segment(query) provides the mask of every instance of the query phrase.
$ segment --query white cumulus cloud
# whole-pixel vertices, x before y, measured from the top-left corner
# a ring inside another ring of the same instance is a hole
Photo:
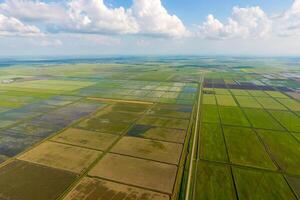
[[[287,36],[300,35],[300,0],[295,0],[291,7],[282,14],[273,18],[274,24],[274,28],[279,36]]]
[[[4,3],[0,4],[0,13],[2,13],[8,16],[9,16],[20,19],[23,21],[51,22],[55,23],[59,22],[64,21],[67,17],[63,4],[55,3],[47,3],[39,1],[25,0],[6,0]]]
[[[161,0],[134,0],[132,5],[127,9],[120,7],[114,8],[105,4],[104,0],[73,0],[57,2],[44,2],[40,0],[6,0],[2,3],[0,3],[0,13],[5,13],[5,15],[16,18],[22,21],[36,22],[42,24],[45,29],[50,32],[63,32],[80,33],[103,34],[140,34],[156,36],[179,37],[187,36],[188,32],[181,20],[175,15],[169,14],[165,7],[162,5]]]
[[[38,36],[42,35],[41,31],[35,26],[29,25],[27,25],[23,23],[17,19],[12,17],[8,17],[0,13],[0,36]]]
[[[49,1],[41,0],[5,0],[0,4],[1,26],[1,35],[35,35],[44,32],[45,34],[68,33],[102,35],[114,35],[123,34],[178,38],[196,35],[207,39],[227,39],[244,38],[242,39],[282,36],[290,37],[291,36],[300,35],[300,0],[295,0],[289,9],[275,16],[268,16],[259,6],[247,7],[243,8],[238,6],[233,7],[231,15],[225,20],[221,20],[210,14],[195,32],[190,32],[179,17],[169,12],[162,3],[162,0],[133,0],[132,5],[127,8],[123,7],[114,7],[110,5],[106,5],[104,0],[64,0],[60,1],[56,0]]]
[[[137,24],[135,20],[127,10],[122,7],[116,8],[110,8],[106,6],[102,0],[71,0],[68,5],[68,10],[66,11],[70,17],[71,23],[66,26],[70,29],[81,32],[98,33],[117,33],[122,34],[133,33],[137,33],[139,29]]]
[[[271,31],[272,23],[270,19],[260,7],[253,7],[241,8],[237,6],[233,8],[232,15],[228,19],[227,23],[223,23],[212,15],[208,15],[207,20],[198,28],[200,29],[199,34],[201,37],[213,39],[217,39],[240,38],[260,38],[269,35]]]
[[[146,34],[162,36],[179,37],[188,36],[189,33],[184,25],[180,19],[175,15],[169,14],[165,7],[162,5],[161,0],[134,0],[131,9],[132,13],[136,20],[140,28],[140,32],[143,34]]]

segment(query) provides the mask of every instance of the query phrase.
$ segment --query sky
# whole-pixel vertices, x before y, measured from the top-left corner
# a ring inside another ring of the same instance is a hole
[[[104,55],[248,55],[271,56],[300,56],[300,0],[0,0],[0,56],[4,56],[66,55],[81,55],[85,56]]]

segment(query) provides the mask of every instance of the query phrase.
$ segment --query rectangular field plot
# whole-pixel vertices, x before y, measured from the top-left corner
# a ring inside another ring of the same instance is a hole
[[[240,108],[236,107],[226,107],[220,106],[219,108],[220,116],[222,124],[228,125],[245,126],[250,126],[250,125],[247,119],[244,115],[244,114]]]
[[[255,133],[252,129],[244,128],[224,127],[224,133],[226,141],[226,144],[229,156],[230,162],[236,164],[255,167],[268,169],[272,170],[276,170],[276,166],[274,165],[262,143],[259,140]]]
[[[41,140],[42,139],[34,137],[23,135],[11,135],[5,134],[5,131],[2,131],[2,133],[0,133],[0,154],[8,157],[12,157],[22,152],[28,148],[32,145]]]
[[[197,197],[197,199],[207,199],[222,200],[224,199],[233,200],[237,199],[235,193],[230,167],[226,165],[222,165],[214,164],[208,162],[204,162],[200,161],[197,168],[195,194]]]
[[[270,114],[266,111],[262,109],[253,109],[249,108],[251,109],[244,109],[244,111],[247,117],[254,128],[268,129],[275,130],[284,130],[284,129]]]
[[[194,100],[184,99],[177,99],[176,102],[167,102],[166,103],[170,103],[175,103],[179,105],[185,105],[190,106],[194,104]],[[160,101],[158,102],[165,103],[161,101]]]
[[[148,114],[153,115],[155,115],[165,117],[169,117],[185,119],[189,119],[190,115],[190,113],[188,112],[180,112],[172,110],[161,110],[163,109],[157,110],[155,108],[150,110]]]
[[[131,185],[137,186],[154,190],[159,191],[170,194],[172,193],[174,183],[177,171],[177,167],[173,165],[170,165],[153,161],[146,160],[113,154],[110,153],[105,155],[93,169],[89,173],[89,175]]]
[[[228,89],[214,88],[215,94],[220,95],[230,95],[230,91]]]
[[[277,91],[265,91],[267,94],[274,98],[289,98],[289,97],[282,93]]]
[[[13,83],[5,86],[11,88],[16,88],[33,89],[33,90],[37,89],[42,91],[43,90],[51,90],[66,91],[70,91],[93,85],[94,84],[93,82],[83,81],[72,81],[50,80],[35,80],[31,81],[28,81],[20,83]]]
[[[203,122],[212,123],[218,123],[220,122],[219,111],[218,113],[218,108],[217,106],[209,105],[203,105],[202,108],[202,120]]]
[[[119,104],[115,104],[111,106],[111,111],[126,112],[126,113],[130,112],[137,113],[141,114],[147,110],[152,104],[129,104],[117,103]]]
[[[15,123],[21,121],[21,120],[25,120],[31,118],[36,117],[40,114],[39,113],[31,112],[24,112],[21,107],[17,109],[13,109],[3,113],[1,113],[0,117],[0,121],[2,121],[3,119],[4,123],[3,124],[5,128],[5,125],[9,124],[10,121],[14,121]]]
[[[80,129],[70,128],[51,138],[51,140],[59,142],[68,144],[75,145],[88,148],[100,150],[104,151],[109,148],[109,147],[118,137],[118,136],[111,134],[102,133],[84,130]]]
[[[79,183],[63,200],[81,200],[86,199],[94,200],[99,199],[108,200],[127,200],[131,199],[154,200],[169,200],[168,195],[158,193],[130,186],[117,183],[99,179],[87,177],[83,179]]]
[[[269,95],[263,91],[259,90],[248,90],[247,89],[248,93],[250,93],[251,96],[256,97],[269,97]]]
[[[203,101],[202,99],[203,104],[214,105],[216,105],[216,100],[215,95],[211,94],[203,94]]]
[[[181,119],[169,118],[157,117],[149,116],[145,116],[136,123],[140,124],[145,125],[163,127],[168,128],[185,129],[183,130],[187,129],[189,122],[189,120]]]
[[[58,198],[65,189],[76,179],[76,175],[65,171],[46,167],[28,163],[29,162],[18,161],[14,161],[0,168],[0,193],[1,199],[32,200],[54,200]]]
[[[287,129],[292,132],[300,132],[300,117],[299,117],[293,113],[285,111],[270,111],[271,114]]]
[[[102,154],[100,152],[83,148],[72,146],[51,142],[45,142],[27,152],[19,157],[19,159],[26,161],[51,167],[66,170],[77,173],[81,173],[83,171]]]
[[[104,120],[99,120],[92,118],[93,119],[89,119],[85,120],[78,125],[77,127],[93,131],[97,131],[105,133],[116,134],[121,134],[125,132],[131,125],[130,123],[115,122],[111,122]]]
[[[180,143],[184,143],[186,133],[184,130],[176,129],[164,128],[160,127],[156,127],[148,125],[135,124],[127,133],[128,136],[140,137],[145,138],[151,139],[164,141],[171,142]]]
[[[110,122],[116,122],[131,123],[138,119],[140,116],[139,114],[133,113],[127,112],[129,113],[123,112],[114,112],[108,111],[105,109],[103,110],[102,110],[96,114],[92,116],[93,119],[97,119],[104,120]]]
[[[171,117],[176,118],[189,119],[190,117],[190,112],[184,112],[173,110],[167,109],[156,107],[152,108],[150,111],[149,110],[147,114],[152,115],[160,116],[165,117]]]
[[[266,109],[275,110],[286,110],[288,109],[274,99],[272,98],[266,98],[260,97],[256,97],[257,101]]]
[[[178,164],[180,157],[182,149],[182,145],[180,144],[171,143],[146,139],[139,138],[133,137],[123,137],[111,150],[111,152],[121,154],[148,159],[156,161],[164,162],[172,164]]]
[[[30,121],[22,123],[21,123],[9,129],[6,129],[6,131],[16,135],[24,135],[38,137],[42,139],[47,137],[56,132],[57,131],[56,127],[46,123],[41,123],[34,121]]]
[[[237,106],[237,105],[234,99],[231,95],[216,95],[216,97],[218,105],[223,106]]]
[[[250,96],[250,95],[247,91],[247,90],[233,89],[229,90],[231,91],[233,95],[238,96]]]
[[[145,112],[146,109],[148,109],[148,105],[144,106],[145,105],[133,105],[121,104],[117,104],[115,105],[111,105],[101,110],[89,118],[79,123],[78,127],[79,127],[90,130],[103,132],[104,133],[121,134],[125,132],[133,123],[135,121],[140,118],[141,114],[141,113]]]
[[[296,200],[296,198],[293,194],[291,190],[281,174],[274,173],[257,170],[244,169],[236,167],[234,167],[233,172],[236,184],[238,195],[240,199],[262,199],[283,200],[281,199],[288,200]]]
[[[193,106],[182,105],[172,104],[157,104],[151,109],[154,110],[167,110],[186,113],[191,113],[193,110]]]
[[[81,101],[58,109],[43,115],[37,119],[41,122],[39,123],[47,123],[54,127],[58,127],[60,129],[80,119],[81,118],[86,116],[90,114],[96,110],[104,106],[105,104],[93,101]]]
[[[263,141],[267,146],[272,156],[278,164],[281,170],[285,171],[287,173],[296,175],[300,175],[300,146],[298,141],[289,134],[286,132],[269,131],[259,130],[258,133],[261,137]]]
[[[298,112],[296,111],[300,111],[300,103],[297,101],[293,99],[289,99],[285,98],[284,99],[278,98],[277,100],[284,105],[290,109],[290,110]]]
[[[226,162],[228,161],[227,154],[222,131],[221,126],[216,124],[202,124],[201,130],[200,133],[200,157],[203,159],[215,161]]]
[[[246,96],[236,96],[236,98],[238,102],[241,107],[250,108],[262,108],[262,106],[258,103],[254,97]]]

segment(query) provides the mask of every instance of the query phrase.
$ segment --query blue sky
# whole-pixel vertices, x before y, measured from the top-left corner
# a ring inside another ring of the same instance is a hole
[[[293,0],[225,0],[227,1],[221,0],[163,0],[162,3],[170,12],[175,14],[185,21],[187,23],[191,24],[195,23],[199,23],[199,21],[204,19],[207,15],[211,13],[215,13],[219,18],[223,19],[227,18],[232,9],[232,7],[237,5],[242,7],[253,6],[259,5],[262,8],[267,12],[273,14],[271,13],[276,13],[281,12],[287,9],[292,4]],[[127,8],[132,4],[132,0],[106,0],[107,4],[111,4],[117,7],[119,6],[123,6]]]
[[[48,55],[87,55],[120,54],[217,54],[252,55],[298,55],[300,47],[300,0],[183,0],[68,0],[64,1],[52,0],[0,0],[0,55],[35,55],[39,54]]]

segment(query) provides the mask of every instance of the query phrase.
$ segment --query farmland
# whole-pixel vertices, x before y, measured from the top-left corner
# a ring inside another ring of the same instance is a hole
[[[300,104],[299,93],[300,87],[298,62],[271,58],[261,58],[189,57],[185,58],[169,57],[126,57],[122,58],[100,59],[89,62],[73,61],[71,65],[67,60],[62,64],[40,63],[36,65],[21,66],[17,65],[0,67],[0,199],[35,200],[79,200],[83,199],[124,200],[132,199],[151,200],[184,200],[188,194],[191,199],[299,199],[300,170]],[[277,80],[288,80],[294,84],[285,85],[284,81]]]
[[[299,101],[293,93],[299,93],[299,79],[295,79],[297,87],[293,88],[286,85],[271,85],[272,81],[287,79],[293,81],[293,77],[285,78],[278,72],[285,73],[290,70],[299,75],[299,68],[287,68],[283,69],[279,67],[271,73],[266,67],[255,67],[251,69],[244,69],[243,72],[224,67],[222,73],[217,70],[213,72],[205,73],[201,91],[202,95],[200,105],[201,117],[199,121],[200,130],[196,137],[197,141],[195,146],[191,147],[191,151],[196,148],[197,153],[194,157],[194,162],[190,162],[189,166],[193,165],[192,178],[183,179],[186,183],[182,190],[181,200],[188,194],[190,199],[299,199],[299,175],[300,145],[299,134],[300,116],[298,111]],[[186,178],[190,170],[186,167]]]

